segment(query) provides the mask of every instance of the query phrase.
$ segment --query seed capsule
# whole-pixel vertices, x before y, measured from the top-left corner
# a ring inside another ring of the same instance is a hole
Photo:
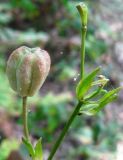
[[[8,60],[7,64],[7,68],[6,70],[10,85],[13,90],[17,92],[20,96],[24,97],[29,96],[33,96],[40,88],[43,84],[49,72],[51,62],[50,57],[47,51],[43,50],[42,51],[39,47],[35,48],[30,48],[23,46],[21,47],[20,47],[14,51],[13,51]]]

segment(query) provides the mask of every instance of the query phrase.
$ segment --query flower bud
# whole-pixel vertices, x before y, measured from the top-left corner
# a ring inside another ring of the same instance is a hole
[[[76,6],[78,10],[81,17],[82,23],[84,26],[87,26],[88,14],[88,9],[86,5],[82,2],[81,2]]]
[[[30,48],[23,46],[21,47],[20,47],[14,51],[13,51],[8,60],[7,65],[7,70],[6,70],[10,85],[13,90],[17,92],[20,96],[24,97],[28,96],[32,96],[34,95],[36,91],[38,91],[44,82],[49,72],[51,63],[49,54],[44,50],[41,50],[39,47],[35,48]]]

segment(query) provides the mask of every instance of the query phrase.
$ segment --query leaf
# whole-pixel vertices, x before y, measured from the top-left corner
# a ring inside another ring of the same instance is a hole
[[[27,147],[29,153],[33,158],[35,155],[35,151],[32,145],[29,141],[30,140],[25,139],[27,138],[22,137],[22,140],[26,147]]]
[[[99,102],[99,106],[97,110],[98,111],[102,109],[103,107],[109,103],[110,103],[116,99],[117,97],[117,93],[123,88],[121,87],[114,89],[108,92],[101,98]]]
[[[35,147],[35,156],[36,160],[43,160],[43,156],[42,145],[42,139],[40,138],[37,143]]]
[[[123,87],[119,87],[119,88],[114,89],[106,93],[100,100],[100,102],[102,102],[114,95],[118,93],[122,88]]]
[[[86,92],[90,89],[92,83],[95,77],[100,70],[100,67],[97,68],[93,71],[86,77],[82,80],[81,79],[76,88],[76,93],[79,100],[81,100]]]
[[[99,95],[102,89],[100,86],[98,89],[84,97],[84,100],[87,101],[90,99],[91,99]]]
[[[83,113],[87,115],[91,116],[95,114],[95,112],[94,112],[97,107],[98,109],[99,104],[95,103],[93,104],[87,104],[83,106],[81,107],[83,108],[81,108],[79,113]]]
[[[120,87],[118,88],[117,88],[113,90],[108,92],[100,99],[98,103],[94,102],[95,101],[91,102],[87,102],[90,104],[86,104],[81,107],[80,112],[81,113],[83,113],[89,115],[95,115],[97,113],[109,103],[110,103],[116,99],[117,97],[117,93],[123,88]]]

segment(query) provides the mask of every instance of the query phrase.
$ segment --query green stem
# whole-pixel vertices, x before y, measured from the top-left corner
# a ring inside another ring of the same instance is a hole
[[[81,64],[80,69],[81,67],[80,71],[81,75],[80,73],[81,77],[82,80],[83,78],[84,72],[84,68],[85,54],[85,40],[86,36],[87,26],[84,26],[83,24],[82,29],[81,34],[82,32],[81,39],[81,54],[80,52],[81,58]]]
[[[24,130],[24,134],[27,140],[28,139],[29,141],[29,137],[28,124],[28,119],[27,114],[28,116],[27,103],[27,97],[23,97],[23,120]]]
[[[74,119],[78,113],[80,109],[81,105],[82,107],[82,102],[79,102],[74,111],[70,117],[64,128],[61,133],[55,144],[52,149],[50,154],[48,158],[48,160],[52,160],[52,158],[53,158],[55,154],[63,139],[68,130],[72,123]]]
[[[86,5],[85,5],[81,3],[80,2],[77,6],[77,8],[81,17],[82,23],[82,29],[81,44],[81,69],[80,73],[81,75],[81,79],[83,79],[84,72],[84,68],[85,54],[85,40],[87,28],[87,13],[88,13]],[[73,121],[76,116],[77,115],[78,115],[80,109],[83,103],[81,102],[79,102],[74,111],[70,117],[64,128],[56,142],[52,150],[51,151],[50,156],[49,154],[48,160],[52,160],[53,157],[61,143],[64,137]]]
[[[85,40],[87,29],[88,14],[88,9],[86,5],[84,3],[80,2],[76,7],[77,8],[81,18],[82,31],[81,34],[82,32],[81,39],[81,64],[80,68],[81,66],[81,72],[80,70],[81,75],[81,79],[83,79],[84,72],[84,68],[85,54]]]

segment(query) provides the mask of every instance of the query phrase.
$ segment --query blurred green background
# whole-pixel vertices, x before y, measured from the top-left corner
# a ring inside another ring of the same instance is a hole
[[[64,126],[76,103],[75,91],[75,87],[79,79],[80,49],[80,18],[75,6],[81,0],[0,0],[0,160],[26,160],[27,153],[24,146],[21,144],[21,140],[23,133],[21,113],[22,111],[21,103],[21,98],[16,95],[10,88],[5,72],[6,72],[6,61],[13,50],[22,45],[26,45],[30,47],[39,46],[49,52],[52,62],[50,73],[45,83],[38,94],[28,99],[29,109],[29,127],[32,137],[32,141],[35,142],[39,137],[43,137],[44,159],[46,159],[56,139],[59,135]],[[123,159],[123,130],[123,93],[122,90],[117,101],[107,106],[104,110],[94,117],[80,116],[76,118],[63,142],[53,160],[119,160]],[[110,79],[110,84],[106,87],[110,89],[123,85],[123,4],[123,0],[82,0],[89,6],[89,16],[88,31],[86,41],[86,72],[90,71],[95,67],[101,65],[102,67],[102,73]]]

